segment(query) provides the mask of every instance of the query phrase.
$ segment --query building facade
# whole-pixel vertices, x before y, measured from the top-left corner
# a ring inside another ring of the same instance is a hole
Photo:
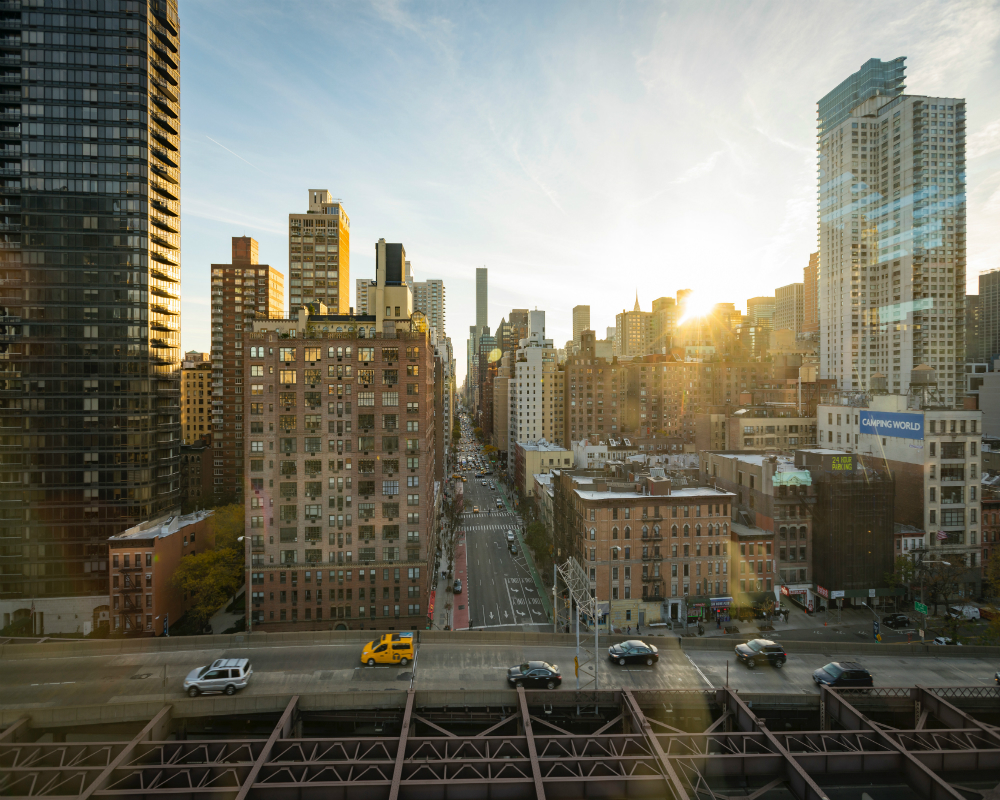
[[[978,279],[979,291],[978,298],[979,338],[980,342],[977,356],[975,360],[991,363],[1000,356],[1000,269],[994,269],[980,274]]]
[[[368,288],[372,282],[370,278],[357,278],[356,282],[354,314],[363,316],[369,314],[368,303]]]
[[[581,336],[583,332],[591,329],[590,322],[590,305],[578,305],[573,308],[572,314],[573,336],[573,345],[575,349],[579,349],[581,342]]]
[[[773,322],[773,330],[790,330],[796,333],[802,331],[804,324],[804,283],[794,283],[777,289],[775,297],[775,308]]]
[[[507,462],[508,473],[513,474],[516,443],[542,440],[562,442],[563,436],[563,381],[552,340],[545,338],[545,311],[529,311],[529,337],[521,341],[515,356],[511,378],[508,382],[509,398]]]
[[[435,357],[428,332],[411,323],[412,293],[404,280],[402,247],[380,241],[376,248],[377,284],[369,290],[369,306],[378,313],[366,316],[329,314],[321,304],[299,310],[295,319],[259,321],[243,337],[250,367],[259,366],[261,375],[244,395],[244,412],[250,428],[244,449],[249,463],[246,492],[248,617],[257,629],[282,630],[305,626],[313,629],[420,628],[427,624],[429,589],[435,549],[436,468]]]
[[[111,586],[108,599],[112,632],[130,635],[162,636],[169,631],[169,625],[179,621],[185,610],[185,599],[181,590],[171,585],[171,579],[183,557],[212,549],[215,543],[210,520],[213,511],[200,511],[182,516],[165,516],[133,527],[109,539],[110,573]]]
[[[532,497],[534,493],[534,475],[549,474],[553,469],[570,469],[575,466],[573,450],[566,449],[560,445],[541,440],[533,442],[518,442],[515,446],[515,462],[514,479],[517,490],[525,497]]]
[[[751,297],[747,302],[747,316],[751,325],[757,325],[774,328],[773,322],[776,309],[776,297]]]
[[[284,283],[282,274],[268,265],[258,263],[258,244],[253,238],[244,236],[232,238],[232,264],[211,264],[212,286],[212,410],[213,485],[216,503],[233,502],[242,496],[244,467],[243,456],[244,424],[242,408],[243,402],[244,380],[253,375],[245,371],[243,347],[243,330],[256,318],[283,317]]]
[[[810,254],[808,265],[804,267],[803,296],[803,318],[802,333],[818,333],[819,327],[818,287],[819,267],[819,252]]]
[[[212,431],[212,365],[209,354],[190,352],[185,354],[181,372],[181,421],[183,444],[188,445],[206,438],[211,439]]]
[[[413,283],[414,309],[423,312],[427,317],[429,326],[434,329],[438,337],[446,337],[445,325],[446,319],[445,289],[443,281],[438,278],[424,281]]]
[[[890,392],[908,392],[913,368],[925,363],[936,369],[944,401],[953,407],[961,401],[960,374],[965,357],[966,216],[965,191],[965,100],[902,94],[902,58],[886,64],[873,60],[822,100],[819,126],[820,352],[823,377],[835,377],[841,390],[868,389],[873,375],[885,374]]]
[[[4,435],[0,584],[0,610],[5,618],[45,613],[46,632],[74,631],[95,607],[107,607],[109,537],[178,506],[180,501],[180,94],[180,24],[174,0],[151,3],[91,5],[85,14],[44,13],[40,4],[7,4],[0,14],[5,31],[0,40],[0,54],[8,68],[0,110],[5,120],[0,191],[4,228],[0,268],[3,327],[0,414]]]
[[[565,389],[563,397],[563,415],[564,425],[561,443],[566,448],[571,447],[571,442],[593,436],[604,438],[618,436],[623,428],[625,399],[624,370],[614,357],[610,360],[596,356],[595,332],[588,330],[582,333],[580,354],[568,357],[564,365],[563,378]]]
[[[954,410],[942,398],[937,404],[911,396],[885,395],[845,397],[841,404],[818,406],[819,444],[858,454],[864,464],[877,468],[881,465],[892,472],[895,482],[895,521],[928,532],[928,547],[934,558],[960,561],[968,567],[964,589],[968,595],[978,595],[981,565],[979,553],[980,529],[982,412],[975,410]]]
[[[322,302],[331,312],[348,313],[350,297],[350,220],[340,200],[333,198],[328,190],[309,189],[307,213],[289,213],[289,304],[290,314],[307,303]]]

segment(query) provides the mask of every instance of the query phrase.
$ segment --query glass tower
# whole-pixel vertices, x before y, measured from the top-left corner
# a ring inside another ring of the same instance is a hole
[[[0,202],[3,214],[0,278],[4,330],[0,336],[0,617],[5,625],[30,617],[35,632],[84,630],[108,612],[107,538],[180,506],[180,161],[179,22],[175,0],[6,0],[0,6]]]
[[[837,125],[849,116],[852,109],[868,99],[880,95],[893,98],[901,94],[905,87],[905,57],[899,57],[890,61],[883,61],[873,58],[864,63],[858,72],[852,74],[818,102],[818,135],[823,136],[825,132]]]

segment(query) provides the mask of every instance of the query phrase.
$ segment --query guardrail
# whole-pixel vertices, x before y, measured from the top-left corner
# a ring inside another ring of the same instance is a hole
[[[126,654],[188,651],[228,651],[274,647],[316,646],[344,644],[362,644],[391,631],[375,630],[352,630],[348,631],[297,631],[131,639],[85,640],[54,639],[26,644],[5,644],[0,647],[0,659],[26,659],[80,657]],[[789,653],[897,657],[914,656],[962,658],[988,658],[996,660],[1000,657],[1000,646],[940,646],[925,644],[889,644],[782,640]],[[419,644],[434,645],[454,644],[463,645],[477,643],[495,645],[550,645],[569,647],[575,646],[575,635],[513,631],[470,630],[466,631],[415,631]],[[662,650],[684,650],[692,652],[729,652],[740,640],[714,638],[700,639],[651,636],[642,634]],[[601,641],[610,644],[636,637],[620,634],[609,637],[602,634]]]

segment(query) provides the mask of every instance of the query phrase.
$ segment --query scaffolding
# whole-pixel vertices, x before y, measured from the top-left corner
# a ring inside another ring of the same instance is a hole
[[[576,646],[575,667],[577,690],[588,687],[592,682],[594,691],[599,689],[598,669],[599,639],[599,627],[597,623],[599,612],[597,599],[591,595],[589,579],[585,570],[572,555],[555,568],[553,615],[556,631],[569,628],[573,624],[576,636]],[[581,644],[581,615],[588,619],[593,626],[593,651]],[[558,602],[559,594],[558,577],[561,577],[567,591],[567,603],[561,608]],[[592,671],[592,679],[581,683],[581,672],[589,676]]]

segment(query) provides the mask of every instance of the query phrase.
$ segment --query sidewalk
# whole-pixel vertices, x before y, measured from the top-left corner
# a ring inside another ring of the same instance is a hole
[[[461,531],[456,533],[457,539],[454,574],[452,578],[442,577],[439,569],[436,577],[437,587],[432,592],[434,599],[434,607],[431,628],[435,630],[443,630],[447,624],[452,630],[469,629],[469,613],[467,601],[468,586],[467,575],[467,560],[465,534]],[[463,586],[462,593],[455,595],[445,587],[453,586],[455,579],[461,579]],[[453,604],[450,610],[444,608],[449,603]]]

